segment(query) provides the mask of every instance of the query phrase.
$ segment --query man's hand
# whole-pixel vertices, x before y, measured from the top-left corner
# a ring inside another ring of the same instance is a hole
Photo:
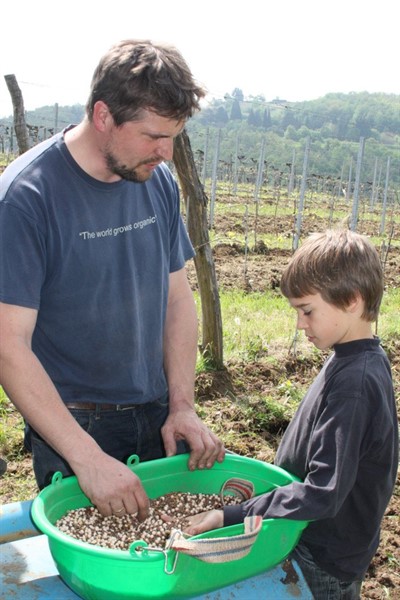
[[[137,515],[138,521],[143,521],[149,515],[149,500],[139,479],[126,465],[102,452],[97,459],[80,465],[74,469],[82,490],[103,516],[133,514]]]
[[[225,450],[221,440],[211,431],[207,427],[196,414],[194,410],[188,409],[174,411],[170,413],[161,431],[167,456],[171,456],[176,454],[176,440],[185,440],[190,448],[189,470],[210,468],[214,465],[215,461],[222,462],[225,455]]]

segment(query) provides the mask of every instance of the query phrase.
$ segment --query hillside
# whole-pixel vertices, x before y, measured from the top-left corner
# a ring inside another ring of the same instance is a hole
[[[238,160],[245,177],[250,178],[254,177],[262,146],[265,146],[264,160],[269,172],[267,176],[272,184],[288,173],[291,163],[295,161],[297,172],[301,172],[302,159],[307,138],[311,144],[309,172],[318,177],[330,177],[338,180],[347,179],[354,170],[358,155],[360,138],[365,140],[362,180],[365,186],[371,185],[374,180],[383,186],[388,168],[390,186],[396,190],[400,184],[400,96],[391,94],[352,93],[348,94],[332,93],[320,98],[305,102],[290,103],[282,99],[266,100],[261,96],[245,98],[241,90],[237,87],[231,95],[227,95],[222,99],[214,99],[188,123],[187,128],[200,173],[204,168],[204,156],[208,162],[205,174],[210,175],[214,159],[218,151],[218,167],[223,177],[232,170],[233,163]],[[25,113],[32,143],[37,142],[69,124],[78,122],[84,114],[84,106],[46,106]],[[4,153],[10,149],[10,127],[13,121],[11,117],[0,120],[0,144]]]
[[[220,100],[215,100],[187,125],[194,151],[200,155],[206,152],[211,164],[218,142],[219,160],[230,166],[235,160],[235,154],[248,174],[260,158],[261,146],[265,145],[265,163],[271,172],[269,183],[288,173],[292,161],[296,160],[297,170],[301,172],[304,150],[308,137],[311,145],[309,171],[318,177],[345,178],[356,164],[361,137],[365,140],[362,177],[365,185],[377,178],[383,181],[387,164],[390,158],[389,181],[396,188],[400,183],[400,96],[394,95],[361,93],[355,94],[329,94],[322,98],[306,102],[291,103],[278,99],[268,102],[259,97],[243,100],[239,89],[233,95]],[[204,150],[207,139],[209,148]]]

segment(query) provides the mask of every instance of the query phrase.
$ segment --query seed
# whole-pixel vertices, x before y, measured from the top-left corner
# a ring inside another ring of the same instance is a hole
[[[219,494],[197,494],[173,492],[151,500],[149,516],[145,521],[140,523],[133,515],[103,517],[95,507],[86,507],[68,511],[65,515],[56,522],[56,526],[65,534],[87,543],[111,549],[128,550],[132,542],[140,539],[147,543],[149,547],[164,547],[173,528],[183,529],[186,518],[204,511],[223,508]],[[224,499],[224,504],[237,504],[241,501],[237,497],[227,495]],[[162,513],[171,516],[171,522],[167,523],[161,518]]]

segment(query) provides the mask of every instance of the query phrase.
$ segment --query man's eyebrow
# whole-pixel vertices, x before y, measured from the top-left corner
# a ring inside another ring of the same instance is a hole
[[[182,130],[178,132],[179,133],[173,135],[169,134],[158,133],[152,132],[147,132],[147,135],[155,139],[171,138],[175,138],[182,133],[183,129]]]
[[[158,138],[167,138],[172,137],[168,134],[164,134],[159,132],[145,132],[149,137]]]

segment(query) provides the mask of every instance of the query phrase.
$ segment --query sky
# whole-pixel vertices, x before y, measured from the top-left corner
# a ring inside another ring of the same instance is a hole
[[[208,98],[221,97],[239,87],[246,97],[263,95],[267,101],[278,98],[291,102],[316,99],[332,92],[379,92],[400,94],[400,51],[396,0],[279,0],[252,0],[236,3],[231,0],[152,0],[146,2],[134,0],[113,0],[106,2],[87,0],[69,0],[63,3],[52,0],[3,0],[1,11],[0,44],[0,118],[12,115],[11,98],[3,76],[14,73],[22,92],[26,111],[57,103],[61,106],[75,104],[85,104],[92,74],[100,57],[114,42],[128,38],[144,38],[172,43],[181,51],[196,78],[208,90]]]

